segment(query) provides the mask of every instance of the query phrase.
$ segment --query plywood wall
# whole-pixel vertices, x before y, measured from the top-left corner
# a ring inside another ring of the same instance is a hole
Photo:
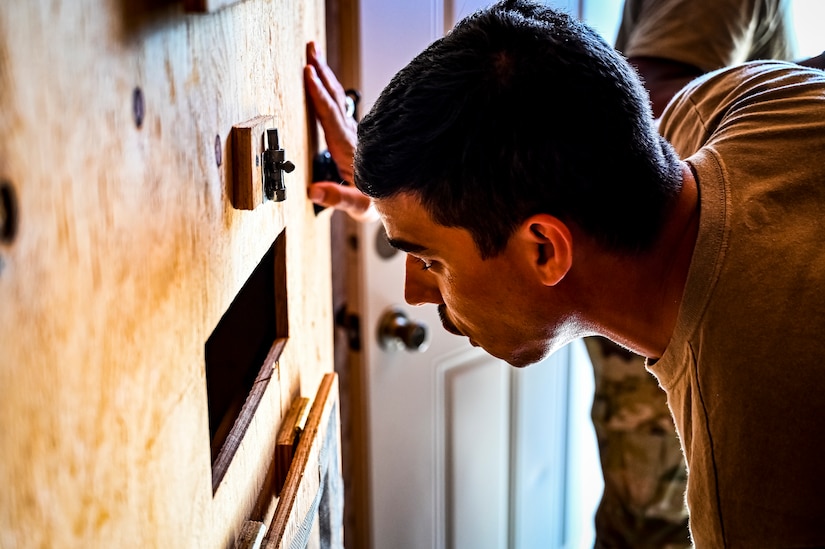
[[[328,214],[316,216],[304,197],[315,139],[309,127],[301,75],[306,40],[323,41],[323,0],[245,0],[210,14],[187,14],[181,3],[169,0],[8,0],[0,8],[0,181],[14,198],[0,221],[16,218],[16,229],[0,241],[0,548],[73,547],[229,547],[258,494],[281,417],[297,395],[313,396],[324,373],[332,369]],[[218,491],[213,496],[203,346],[232,300],[275,239],[285,229],[289,340],[251,426]],[[273,115],[287,156],[298,168],[287,176],[288,200],[243,211],[232,208],[230,127],[261,114]]]

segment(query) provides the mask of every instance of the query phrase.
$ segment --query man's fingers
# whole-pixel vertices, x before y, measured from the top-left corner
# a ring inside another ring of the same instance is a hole
[[[340,110],[333,99],[329,94],[318,77],[316,69],[310,65],[305,66],[305,78],[307,86],[319,117],[323,123],[325,119],[329,119],[334,120],[340,112]]]
[[[332,134],[335,139],[347,139],[343,135],[348,125],[352,124],[346,117],[345,113],[335,100],[323,86],[314,67],[309,65],[305,67],[305,78],[307,86],[319,120],[326,134]]]
[[[357,122],[346,114],[346,94],[334,74],[320,57],[313,42],[308,42],[307,47],[307,64],[304,69],[305,85],[310,99],[315,109],[315,114],[323,129],[327,146],[342,178],[348,181],[352,181],[352,161],[357,139]],[[356,203],[356,207],[360,207],[360,203]]]
[[[345,91],[332,70],[318,53],[314,42],[307,43],[307,59],[309,63],[314,69],[319,80],[338,108],[339,112],[346,113],[346,95]]]
[[[352,218],[361,221],[377,219],[377,213],[372,206],[371,199],[354,187],[341,185],[331,182],[318,182],[310,185],[308,195],[311,201],[317,204],[333,208],[347,212]]]
[[[310,185],[308,193],[310,199],[314,202],[321,205],[345,210],[355,213],[361,213],[369,207],[371,202],[369,198],[354,187],[339,184],[331,182],[317,182]]]

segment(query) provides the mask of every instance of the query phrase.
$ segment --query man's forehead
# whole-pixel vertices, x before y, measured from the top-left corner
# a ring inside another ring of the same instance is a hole
[[[406,194],[398,194],[386,198],[374,199],[373,203],[379,215],[389,238],[395,237],[402,238],[406,235],[397,233],[406,233],[414,230],[421,222],[426,223],[429,219],[419,201]]]
[[[375,207],[379,214],[389,243],[394,247],[406,252],[418,253],[431,252],[433,244],[432,239],[435,225],[416,197],[409,194],[400,194],[374,200]]]
[[[419,199],[411,193],[405,192],[395,194],[386,197],[373,199],[373,203],[378,211],[383,216],[390,216],[395,217],[402,216],[411,212],[418,212],[424,209]]]

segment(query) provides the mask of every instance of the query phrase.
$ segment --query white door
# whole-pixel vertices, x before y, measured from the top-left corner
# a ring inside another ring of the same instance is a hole
[[[357,226],[361,246],[359,291],[362,298],[349,306],[360,314],[368,396],[371,491],[371,538],[374,549],[439,548],[563,548],[593,546],[592,518],[602,490],[602,479],[590,414],[593,392],[592,370],[582,342],[570,346],[542,363],[519,371],[442,330],[434,306],[410,307],[403,302],[404,254],[388,249],[380,222]],[[361,113],[366,113],[392,75],[459,19],[487,3],[480,0],[453,2],[449,0],[360,0]],[[429,347],[423,352],[383,349],[376,336],[383,315],[394,307],[429,329]],[[578,15],[579,1],[549,2]]]

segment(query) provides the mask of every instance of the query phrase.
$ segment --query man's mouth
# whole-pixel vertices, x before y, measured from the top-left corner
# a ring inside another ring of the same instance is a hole
[[[438,314],[441,322],[445,330],[455,335],[460,336],[464,336],[464,335],[447,316],[446,305],[440,304],[437,308]]]

